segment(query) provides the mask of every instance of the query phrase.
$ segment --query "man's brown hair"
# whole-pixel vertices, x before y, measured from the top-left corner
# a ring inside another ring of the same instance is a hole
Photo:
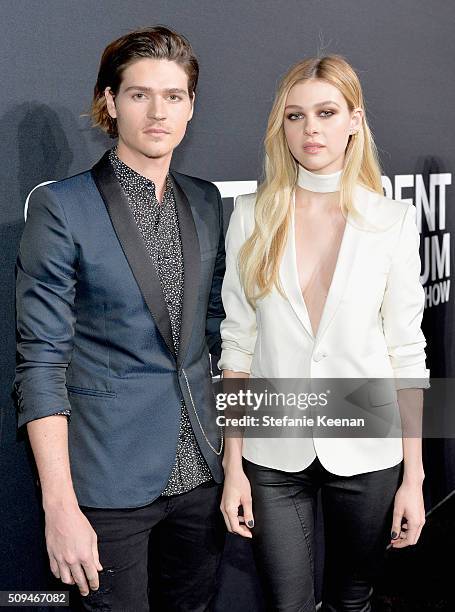
[[[109,87],[114,95],[118,92],[122,79],[123,71],[132,63],[142,58],[163,59],[176,62],[183,68],[188,78],[188,91],[191,99],[195,93],[199,72],[198,61],[190,44],[184,36],[164,26],[154,26],[131,32],[110,43],[104,51],[101,59],[90,112],[93,126],[100,128],[113,138],[118,137],[117,122],[109,115],[104,94],[104,90]]]

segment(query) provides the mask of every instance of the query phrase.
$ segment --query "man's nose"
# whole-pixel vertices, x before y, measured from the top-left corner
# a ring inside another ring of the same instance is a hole
[[[148,118],[158,120],[162,120],[166,118],[166,112],[165,101],[161,98],[157,96],[153,96],[150,100],[148,104],[147,110],[147,114]]]

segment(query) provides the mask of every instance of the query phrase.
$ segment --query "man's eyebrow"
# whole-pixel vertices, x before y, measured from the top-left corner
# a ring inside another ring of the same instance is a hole
[[[329,105],[335,105],[341,108],[339,104],[334,101],[330,100],[326,100],[315,104],[314,103],[313,108]],[[284,108],[288,109],[289,108],[296,108],[302,110],[304,108],[298,105],[288,105]]]
[[[154,89],[149,87],[142,86],[136,85],[131,85],[125,89],[125,93],[132,90],[139,91],[149,93],[153,93]],[[188,92],[186,90],[179,88],[168,88],[161,90],[163,93],[172,94],[188,95]]]

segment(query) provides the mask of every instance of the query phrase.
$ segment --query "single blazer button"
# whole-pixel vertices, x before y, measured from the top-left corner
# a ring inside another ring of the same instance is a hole
[[[327,357],[327,354],[323,352],[317,352],[313,354],[313,360],[317,362],[321,361],[322,360]]]

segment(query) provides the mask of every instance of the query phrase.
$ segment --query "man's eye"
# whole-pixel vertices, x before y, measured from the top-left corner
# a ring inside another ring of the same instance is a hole
[[[140,92],[133,95],[133,99],[145,99],[145,94],[141,92]]]
[[[181,97],[176,94],[170,94],[169,97],[170,100],[173,101],[177,101],[181,99]]]

